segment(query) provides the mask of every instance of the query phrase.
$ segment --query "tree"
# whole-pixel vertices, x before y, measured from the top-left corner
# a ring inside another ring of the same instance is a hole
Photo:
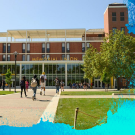
[[[93,77],[102,76],[115,77],[117,80],[117,88],[119,91],[120,87],[119,89],[118,77],[124,77],[128,79],[131,77],[134,72],[135,56],[134,51],[135,53],[135,38],[134,38],[128,34],[126,35],[125,36],[124,31],[120,31],[116,30],[115,33],[112,33],[112,32],[105,37],[103,42],[101,45],[101,51],[99,52],[92,46],[90,44],[90,49],[87,50],[85,55],[84,58],[84,62],[83,66],[84,66],[83,70],[85,73],[85,78],[89,78],[89,79]]]
[[[102,59],[104,59],[105,63],[106,63],[104,69],[106,66],[106,71],[109,76],[114,76],[117,80],[117,88],[119,91],[120,87],[119,89],[118,77],[124,77],[128,79],[131,77],[134,72],[134,66],[133,66],[135,62],[134,63],[135,57],[135,53],[134,55],[135,49],[135,39],[131,36],[129,34],[125,35],[123,31],[116,30],[115,33],[113,33],[111,32],[105,39],[104,37],[104,41],[101,46]]]
[[[9,91],[11,91],[11,87],[12,81],[11,80],[12,78],[10,69],[8,69],[6,75],[6,82],[9,86]]]

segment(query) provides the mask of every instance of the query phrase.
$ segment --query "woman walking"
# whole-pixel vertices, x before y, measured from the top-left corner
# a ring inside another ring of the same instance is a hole
[[[85,82],[83,83],[84,91],[86,89],[87,91],[87,84]]]
[[[24,89],[25,97],[27,97],[25,89],[25,81],[23,77],[20,83],[21,89],[21,99],[22,97],[22,93]]]
[[[31,83],[31,87],[33,91],[32,101],[33,99],[33,102],[35,98],[36,100],[36,95],[37,85],[39,88],[39,81],[36,74],[35,76],[34,74],[34,78],[33,76]]]
[[[27,78],[25,82],[26,91],[28,92],[28,90],[29,84]]]
[[[64,90],[64,83],[61,79],[60,85],[61,87],[61,93],[63,88],[63,92]]]
[[[54,80],[56,88],[56,93],[59,94],[59,80],[56,76],[56,79]]]

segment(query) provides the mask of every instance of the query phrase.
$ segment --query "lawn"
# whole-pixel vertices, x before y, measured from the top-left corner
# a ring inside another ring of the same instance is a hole
[[[128,91],[130,90],[124,90],[122,91],[107,91],[109,92],[101,91],[65,91],[60,94],[63,95],[112,95],[112,93],[119,93],[120,94],[124,93],[131,94],[129,93],[133,94],[135,92],[132,90]]]
[[[76,99],[60,99],[59,102],[57,109],[55,120],[55,123],[63,123],[68,124],[71,126],[75,125],[74,124],[75,107],[79,107],[79,110],[87,114],[94,116],[94,117],[92,117],[84,114],[80,112],[78,114],[76,129],[80,129],[78,130],[84,129],[88,129],[101,124],[103,119],[106,119],[107,113],[110,109],[114,114],[117,110],[118,102],[120,102],[119,99],[106,99],[108,98],[100,99],[95,99],[83,98],[80,98]],[[124,101],[125,100],[135,100],[133,99],[120,99],[120,100]],[[97,118],[93,118],[96,117],[99,117]],[[114,103],[115,101],[116,103],[116,104]],[[106,120],[105,121],[106,123]]]
[[[3,95],[12,94],[16,93],[13,91],[0,91],[0,95]],[[16,92],[18,93],[20,92],[18,91]]]

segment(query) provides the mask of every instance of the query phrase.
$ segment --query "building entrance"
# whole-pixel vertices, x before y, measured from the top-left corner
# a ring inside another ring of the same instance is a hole
[[[102,88],[102,82],[100,82],[100,79],[95,79],[94,82],[94,87],[97,88]]]

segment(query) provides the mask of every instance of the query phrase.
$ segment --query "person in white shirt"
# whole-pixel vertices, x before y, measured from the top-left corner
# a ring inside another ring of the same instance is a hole
[[[44,71],[40,77],[40,82],[41,88],[40,95],[42,95],[42,89],[44,89],[44,97],[45,95],[45,89],[47,77],[46,76]]]

